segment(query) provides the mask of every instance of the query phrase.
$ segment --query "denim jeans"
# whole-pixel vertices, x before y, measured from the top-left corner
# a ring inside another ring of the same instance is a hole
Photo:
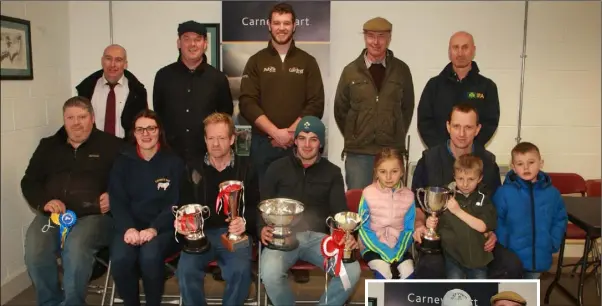
[[[177,272],[178,281],[183,300],[183,305],[188,306],[198,306],[207,305],[204,290],[204,285],[205,269],[211,261],[216,260],[219,266],[226,285],[223,297],[222,305],[243,305],[245,300],[248,296],[252,279],[251,262],[251,240],[247,240],[246,247],[241,247],[232,252],[228,251],[222,244],[221,239],[221,235],[227,231],[227,228],[213,229],[205,229],[205,234],[211,244],[210,249],[204,253],[198,254],[190,254],[182,252],[179,262]]]
[[[345,164],[345,178],[347,189],[363,189],[369,185],[373,183],[373,172],[374,166],[375,156],[371,155],[365,155],[349,153],[346,153]]]
[[[165,270],[164,259],[178,252],[178,245],[174,238],[173,232],[165,232],[159,234],[150,241],[140,246],[134,246],[124,243],[124,233],[116,234],[111,245],[110,253],[112,272],[116,288],[125,306],[140,306],[139,287],[139,279],[142,278],[146,304],[150,306],[160,306],[163,293],[165,280]]]
[[[282,157],[292,154],[292,147],[285,149],[274,147],[272,146],[271,141],[267,136],[258,134],[253,132],[251,142],[250,155],[253,166],[256,170],[258,174],[259,183],[263,182],[263,179],[269,165],[274,161]]]
[[[71,306],[79,306],[84,305],[88,286],[95,261],[94,255],[101,249],[108,246],[112,237],[113,229],[113,220],[107,215],[92,215],[78,218],[65,240],[61,255],[59,233],[59,227],[53,225],[47,232],[42,232],[42,228],[49,223],[49,216],[40,214],[35,216],[27,231],[25,239],[25,264],[36,291],[37,304],[43,306],[54,306],[58,305]],[[57,259],[60,255],[62,259],[63,275],[62,282],[64,294],[59,284],[59,275]]]
[[[326,234],[308,231],[296,233],[296,237],[299,241],[299,248],[287,252],[263,248],[261,256],[261,278],[267,293],[273,305],[278,306],[282,306],[295,305],[295,297],[289,285],[287,271],[299,260],[305,261],[323,269],[324,259],[321,252],[321,242]],[[361,269],[357,261],[349,264],[344,264],[351,285],[351,289],[345,290],[340,277],[333,277],[328,284],[327,290],[320,299],[319,305],[343,305],[348,299],[353,292],[356,285],[360,278]],[[328,297],[326,302],[326,292]]]
[[[541,273],[536,272],[524,271],[523,274],[523,279],[539,279],[541,275]]]
[[[451,257],[446,254],[444,256],[445,260],[445,264],[446,274],[448,279],[487,279],[487,273],[488,271],[486,266],[481,268],[467,268],[462,266],[455,260]]]

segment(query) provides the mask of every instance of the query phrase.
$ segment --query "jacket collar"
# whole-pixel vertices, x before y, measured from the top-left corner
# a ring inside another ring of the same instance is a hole
[[[520,178],[514,171],[515,170],[510,170],[506,175],[504,182],[504,185],[508,184],[509,185],[513,185],[519,188],[529,188],[532,183],[534,188],[547,188],[552,184],[550,176],[545,172],[540,170],[537,176],[537,181],[534,183],[526,181]]]
[[[68,141],[68,136],[64,124],[54,135],[60,142],[68,145],[71,146],[71,145]],[[91,131],[90,135],[89,136],[80,146],[80,147],[91,141],[92,141],[97,138],[99,134],[103,132],[98,129],[94,126]]]
[[[296,148],[296,146],[293,150],[293,154],[290,155],[290,158],[293,160],[294,164],[302,168],[304,168],[304,165],[301,160],[298,156]],[[319,152],[315,162],[307,168],[312,167],[320,162],[322,159],[321,153]]]
[[[365,56],[368,48],[364,48],[356,60],[356,63],[367,69],[366,60]],[[389,66],[390,61],[394,56],[393,50],[387,49],[384,61],[385,62],[387,63],[386,67],[387,69],[390,65]]]
[[[102,69],[93,73],[83,80],[75,87],[79,92],[86,91],[90,91],[94,89],[98,80],[103,77],[103,71]],[[124,70],[124,76],[128,81],[128,87],[134,90],[143,89],[144,85],[128,70]]]
[[[196,73],[202,73],[206,68],[209,64],[208,63],[208,59],[205,53],[203,53],[202,57],[202,61],[193,71]],[[182,69],[187,72],[191,71],[183,62],[181,58],[181,54],[180,56],[179,54],[177,62],[178,67]]]
[[[293,40],[292,38],[290,46],[287,52],[286,57],[287,57],[294,54],[295,53],[297,49],[294,38]],[[268,43],[267,49],[269,50],[272,55],[279,55],[278,51],[277,51],[273,45],[273,41],[270,39]]]
[[[440,75],[444,77],[454,81],[454,83],[458,79],[451,62],[446,65],[446,67],[441,71]],[[471,61],[471,68],[466,77],[467,79],[477,75],[480,73],[480,69],[475,61]]]
[[[372,183],[376,189],[384,193],[398,193],[402,191],[404,189],[400,181],[395,187],[391,188],[385,187],[378,181],[375,181]]]

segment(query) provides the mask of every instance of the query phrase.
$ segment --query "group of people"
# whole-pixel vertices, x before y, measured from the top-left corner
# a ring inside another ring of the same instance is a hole
[[[294,45],[295,13],[291,5],[279,2],[269,13],[269,45],[251,57],[244,69],[239,100],[241,115],[253,125],[250,156],[237,156],[232,148],[236,138],[232,117],[233,103],[226,76],[206,62],[207,29],[192,20],[180,24],[177,31],[178,60],[156,72],[153,94],[153,110],[149,110],[146,88],[127,68],[127,51],[119,45],[108,45],[101,58],[102,68],[77,85],[78,96],[68,99],[63,106],[64,126],[54,135],[41,140],[30,161],[20,186],[28,203],[37,213],[26,234],[25,263],[36,290],[38,305],[83,305],[97,252],[109,246],[113,275],[118,293],[127,305],[140,305],[139,281],[141,277],[147,305],[160,305],[164,284],[164,259],[178,253],[181,247],[174,236],[188,234],[174,222],[173,207],[194,203],[206,204],[210,212],[203,229],[211,248],[200,254],[181,252],[176,273],[184,305],[205,305],[204,280],[206,267],[216,259],[226,284],[223,305],[242,305],[250,290],[253,239],[265,245],[273,239],[272,228],[260,218],[256,208],[261,200],[282,197],[301,201],[305,207],[302,219],[294,228],[299,246],[291,252],[264,248],[261,257],[261,280],[273,305],[294,305],[295,299],[287,280],[289,269],[300,259],[324,269],[323,241],[331,234],[324,220],[348,209],[344,189],[364,189],[358,212],[365,219],[357,236],[338,242],[358,251],[378,278],[511,278],[534,277],[551,266],[551,254],[558,249],[567,221],[562,200],[541,168],[543,162],[535,144],[521,143],[512,150],[512,168],[502,187],[495,156],[484,148],[498,127],[499,105],[495,83],[479,74],[474,58],[475,48],[472,36],[462,31],[452,35],[449,45],[450,64],[427,84],[418,106],[419,133],[427,147],[413,174],[412,186],[404,187],[402,178],[408,174],[404,166],[405,138],[414,112],[414,91],[410,68],[389,50],[393,25],[381,17],[364,23],[365,50],[342,71],[334,103],[336,123],[344,137],[345,179],[340,168],[322,156],[327,132],[321,118],[324,112],[324,88],[316,58]],[[344,305],[361,276],[358,261],[342,264],[345,274],[332,277],[319,304]],[[231,180],[244,181],[245,213],[231,219],[214,206],[221,182]],[[448,186],[456,195],[447,202],[448,210],[438,218],[427,216],[415,200],[416,189],[431,186]],[[443,252],[412,254],[414,242],[421,244],[426,228],[439,228]],[[220,242],[225,232],[237,235],[245,233],[253,238],[231,251]],[[54,215],[72,211],[77,219],[62,239],[63,226],[53,224]],[[62,259],[62,291],[59,285],[57,255]],[[295,274],[296,281],[307,281],[307,275]]]

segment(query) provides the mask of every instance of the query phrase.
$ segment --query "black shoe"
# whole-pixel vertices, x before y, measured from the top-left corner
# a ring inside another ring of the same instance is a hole
[[[301,284],[310,282],[309,281],[309,271],[305,270],[293,270],[295,271],[291,271],[294,277],[295,282]]]
[[[224,281],[223,277],[222,279],[221,269],[218,267],[214,267],[211,272],[214,280],[217,281]]]

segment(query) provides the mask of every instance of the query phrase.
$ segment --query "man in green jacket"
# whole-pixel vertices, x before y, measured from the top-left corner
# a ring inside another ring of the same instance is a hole
[[[334,113],[337,125],[344,138],[344,149],[341,157],[345,156],[345,162],[346,184],[348,189],[355,189],[364,188],[373,182],[373,176],[374,157],[383,147],[390,147],[405,151],[405,138],[411,122],[414,110],[414,91],[411,73],[408,65],[394,56],[392,51],[388,49],[391,38],[392,24],[384,18],[377,17],[366,22],[363,27],[366,48],[361,53],[358,58],[346,66],[341,75],[337,88],[334,107]]]

